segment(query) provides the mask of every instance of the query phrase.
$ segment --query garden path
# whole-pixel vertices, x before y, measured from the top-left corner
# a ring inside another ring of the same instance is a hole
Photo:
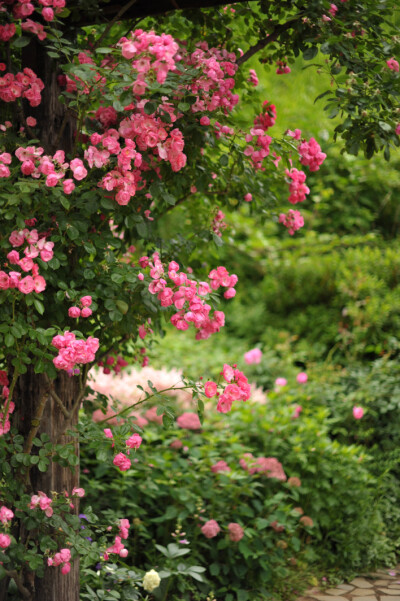
[[[301,597],[296,601],[400,601],[400,565],[397,568],[392,570],[384,569],[354,579],[350,582],[337,585],[328,589],[322,590],[314,588],[309,590]]]

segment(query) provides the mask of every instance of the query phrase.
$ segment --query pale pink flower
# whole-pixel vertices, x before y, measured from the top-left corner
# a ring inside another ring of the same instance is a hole
[[[225,461],[221,460],[211,466],[211,471],[214,473],[226,472],[230,472],[232,470],[231,469]]]
[[[297,382],[300,383],[306,383],[308,379],[308,375],[304,372],[300,372],[296,377]]]
[[[232,542],[236,542],[240,541],[243,537],[244,535],[244,531],[242,527],[237,523],[229,523],[228,526],[229,537]]]
[[[11,539],[9,535],[2,533],[0,533],[0,548],[4,549],[8,547],[11,543]]]
[[[127,447],[131,448],[135,448],[135,449],[139,448],[142,442],[142,438],[138,433],[134,433],[126,442]]]
[[[244,359],[247,364],[258,364],[261,362],[262,354],[263,354],[261,350],[257,348],[255,348],[250,350],[244,354]]]
[[[204,386],[204,393],[206,397],[211,398],[215,396],[217,392],[217,385],[215,382],[211,381],[207,381]]]
[[[364,414],[364,410],[363,408],[358,406],[354,406],[353,409],[353,417],[356,419],[360,419],[362,418]]]
[[[278,377],[275,381],[275,385],[278,387],[282,387],[287,385],[287,381],[286,379],[282,377]]]
[[[196,413],[186,412],[177,418],[177,424],[182,428],[192,430],[197,430],[201,428],[201,424],[198,416]]]
[[[214,537],[217,536],[221,529],[217,522],[214,520],[208,520],[201,528],[201,530],[205,537],[209,539]]]
[[[122,471],[127,471],[131,466],[131,462],[129,458],[121,452],[114,457],[113,464],[117,467]]]

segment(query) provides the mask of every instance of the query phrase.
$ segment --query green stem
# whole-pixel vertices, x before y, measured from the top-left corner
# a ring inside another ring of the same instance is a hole
[[[157,395],[172,390],[177,390],[192,389],[192,386],[185,386],[177,388],[174,386],[161,390],[160,390],[133,404],[125,408],[116,414],[114,414],[97,423],[102,424],[114,418],[122,415],[141,404],[146,402]]]

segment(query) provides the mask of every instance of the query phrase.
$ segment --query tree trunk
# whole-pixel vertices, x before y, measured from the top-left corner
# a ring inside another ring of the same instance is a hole
[[[67,429],[73,429],[77,424],[79,407],[75,408],[71,421],[67,420],[58,404],[49,393],[48,381],[43,374],[35,374],[31,367],[27,373],[19,377],[14,393],[15,406],[14,423],[26,441],[32,428],[39,426],[35,436],[46,433],[52,442],[62,444],[73,443],[77,455],[79,451],[77,439],[62,433]],[[44,578],[37,578],[30,572],[26,571],[24,584],[31,592],[32,596],[30,601],[79,601],[79,560],[73,560],[69,574],[63,575],[60,567],[46,567]],[[73,488],[79,486],[79,468],[63,468],[59,464],[51,462],[48,471],[44,473],[39,471],[35,466],[31,468],[30,481],[32,488],[32,495],[42,491],[51,497],[52,491],[71,494]],[[55,393],[62,401],[64,406],[68,411],[72,410],[80,390],[79,377],[69,377],[65,372],[61,372],[51,384]],[[42,399],[46,399],[42,416],[40,407]],[[78,502],[74,498],[75,512],[78,513]]]

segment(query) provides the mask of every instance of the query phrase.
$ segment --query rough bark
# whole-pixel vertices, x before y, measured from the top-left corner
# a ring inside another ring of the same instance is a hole
[[[62,410],[50,394],[48,381],[43,374],[38,375],[30,368],[27,373],[19,377],[14,393],[14,397],[16,406],[14,423],[26,440],[32,428],[37,426],[38,406],[44,397],[46,402],[36,437],[45,432],[53,442],[57,442],[61,444],[73,443],[77,454],[79,450],[76,439],[63,433],[68,424]],[[30,601],[79,601],[79,562],[74,560],[70,573],[62,576],[60,568],[46,568],[45,575],[42,579],[35,577],[27,571],[24,575],[24,584],[30,591],[32,596]],[[48,471],[44,473],[33,467],[30,473],[30,482],[32,489],[32,494],[42,491],[51,496],[52,491],[71,493],[73,487],[79,486],[79,469],[62,468],[58,463],[51,462]],[[65,408],[71,411],[78,396],[80,388],[78,377],[70,377],[62,371],[52,383],[54,391],[62,401]],[[69,425],[69,429],[77,424],[79,407],[76,407]],[[76,513],[78,510],[77,503],[74,503]]]

